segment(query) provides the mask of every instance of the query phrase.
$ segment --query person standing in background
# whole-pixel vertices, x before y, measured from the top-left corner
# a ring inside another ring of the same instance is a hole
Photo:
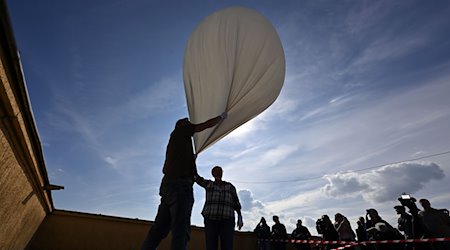
[[[273,221],[276,223],[272,226],[272,230],[271,237],[274,241],[273,244],[273,249],[276,250],[285,250],[286,248],[286,243],[283,241],[287,239],[287,232],[285,227],[283,223],[282,225],[279,220],[279,217],[275,215],[274,217],[273,215]]]
[[[229,250],[233,249],[233,238],[235,223],[234,211],[238,214],[237,225],[239,231],[243,225],[241,210],[241,206],[237,195],[236,188],[230,182],[222,181],[223,171],[220,166],[214,166],[211,171],[214,181],[206,180],[197,174],[195,177],[195,182],[206,190],[206,200],[202,212],[204,218],[206,247],[207,250],[217,250],[219,239],[220,241],[221,250]]]
[[[297,220],[296,229],[294,229],[291,235],[291,238],[294,240],[308,240],[311,235],[307,227],[303,226],[302,224],[302,220],[299,219]],[[310,247],[308,243],[296,243],[295,245],[296,249],[301,250],[310,250]]]
[[[270,250],[270,242],[267,240],[270,239],[271,234],[270,227],[268,226],[264,217],[262,217],[260,221],[254,230],[254,233],[256,233],[257,241],[257,249],[260,250]]]

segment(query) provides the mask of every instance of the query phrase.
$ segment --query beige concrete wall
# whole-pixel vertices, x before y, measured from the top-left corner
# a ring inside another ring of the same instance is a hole
[[[33,190],[19,164],[2,130],[0,130],[0,195],[1,199],[0,204],[0,249],[24,249],[38,227],[45,217],[45,212],[33,191]]]
[[[110,250],[117,249],[140,249],[140,246],[148,231],[151,225],[148,221],[87,214],[64,211],[54,211],[51,215],[47,216],[39,228],[29,245],[29,249],[43,249],[47,250],[58,249],[106,249]],[[255,240],[253,233],[235,233],[235,250],[243,250],[256,249]],[[203,228],[197,227],[192,227],[192,238],[189,244],[189,249],[194,250],[200,250],[205,249]],[[170,235],[161,244],[159,250],[170,249]]]
[[[4,1],[0,1],[0,249],[24,249],[44,218],[47,212],[51,210],[51,197],[43,191],[43,187],[47,180],[43,159],[40,149],[40,145],[29,104],[17,50],[11,29]]]

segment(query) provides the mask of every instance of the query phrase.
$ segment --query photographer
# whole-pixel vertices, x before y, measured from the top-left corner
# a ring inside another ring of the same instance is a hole
[[[366,210],[367,212],[366,218],[367,222],[366,223],[369,240],[397,240],[404,239],[404,237],[398,230],[393,227],[387,222],[380,217],[376,209],[371,208]],[[391,249],[391,245],[381,244],[382,245],[377,245],[378,249]]]
[[[422,219],[419,215],[420,211],[416,205],[416,203],[415,205],[416,199],[406,194],[402,194],[400,198],[398,198],[399,201],[403,207],[407,207],[408,208],[412,218],[411,222],[412,226],[411,234],[410,238],[417,239],[425,237],[426,229]],[[407,234],[406,231],[405,234]]]
[[[260,221],[254,230],[254,233],[256,233],[257,241],[257,249],[260,250],[269,250],[270,248],[270,242],[267,240],[270,238],[271,234],[270,227],[268,226],[264,217],[262,217]]]
[[[328,215],[324,215],[316,221],[316,227],[318,234],[322,234],[322,238],[325,240],[332,241],[337,241],[339,240],[339,236],[333,224],[329,218]],[[336,245],[326,245],[326,249],[332,249],[336,247]]]
[[[359,217],[358,221],[357,222],[358,228],[357,226],[356,232],[357,236],[357,240],[360,242],[365,241],[369,240],[368,239],[366,228],[366,223],[364,217]]]

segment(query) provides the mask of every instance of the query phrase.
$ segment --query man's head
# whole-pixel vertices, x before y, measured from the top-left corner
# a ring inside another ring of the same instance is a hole
[[[368,215],[369,215],[371,220],[375,220],[379,219],[379,215],[377,211],[378,210],[376,210],[372,208],[366,210]]]
[[[359,216],[359,220],[357,220],[364,224],[365,222],[365,218],[361,216],[360,218]]]
[[[178,128],[186,126],[190,124],[191,124],[188,118],[184,118],[179,120],[176,122],[176,128]]]
[[[397,214],[401,214],[405,213],[405,207],[398,205],[393,207],[395,208],[393,209],[395,209]]]
[[[279,217],[275,215],[273,216],[273,220],[275,223],[279,223]]]
[[[432,207],[431,206],[430,202],[426,199],[420,199],[419,202],[423,208],[424,210],[428,210]]]
[[[297,221],[297,227],[303,226],[302,225],[302,221],[303,220],[299,219]]]
[[[212,176],[216,179],[221,180],[223,173],[223,171],[221,167],[220,166],[216,166],[212,168],[211,172]]]
[[[344,216],[342,214],[338,213],[336,213],[335,216],[335,220],[336,222],[340,222],[344,220]]]

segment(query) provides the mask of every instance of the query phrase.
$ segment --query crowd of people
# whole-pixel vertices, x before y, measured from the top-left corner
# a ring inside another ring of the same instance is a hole
[[[397,225],[393,226],[386,221],[382,219],[377,210],[372,208],[366,210],[366,216],[359,217],[357,221],[357,228],[353,230],[351,224],[347,218],[340,213],[336,213],[332,222],[328,215],[321,216],[316,222],[316,230],[323,240],[334,241],[358,242],[392,240],[439,238],[450,237],[450,222],[449,211],[446,209],[437,209],[433,208],[427,199],[420,199],[419,202],[423,209],[421,210],[416,206],[414,198],[403,194],[399,200],[401,204],[393,207],[398,215]],[[285,226],[280,222],[278,216],[273,216],[274,225],[270,228],[267,224],[264,216],[260,221],[254,230],[258,239],[257,244],[259,250],[285,250],[287,245],[286,241],[278,241],[287,239],[296,240],[306,240],[311,239],[311,234],[308,229],[302,225],[302,221],[298,219],[296,227],[290,235],[287,234]],[[403,249],[410,250],[433,249],[439,250],[450,249],[450,241],[442,241],[444,242],[424,243],[407,243],[403,242],[391,244],[375,244],[361,243],[358,247],[361,249]],[[301,250],[310,250],[310,245],[306,243],[295,243],[295,248]],[[330,244],[321,246],[324,249],[332,249],[343,245]]]

